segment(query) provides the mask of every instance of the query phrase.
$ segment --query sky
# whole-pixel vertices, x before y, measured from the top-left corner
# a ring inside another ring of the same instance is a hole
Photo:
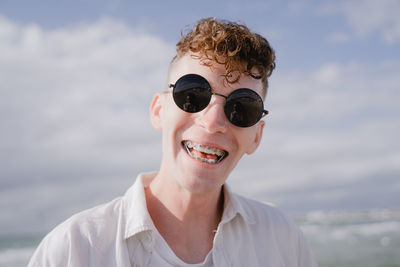
[[[274,204],[290,215],[312,211],[400,209],[400,143],[398,139],[400,127],[400,2],[396,0],[380,0],[318,1],[314,0],[280,1],[201,1],[149,1],[103,0],[55,1],[1,0],[0,6],[0,233],[45,232],[78,211],[103,203],[124,194],[140,172],[157,171],[161,156],[161,133],[153,129],[149,121],[149,105],[154,93],[164,90],[168,65],[175,52],[175,45],[182,33],[202,17],[214,17],[242,22],[269,40],[277,55],[277,67],[272,76],[265,106],[271,112],[265,119],[266,125],[261,145],[255,154],[243,158],[228,180],[234,190],[246,196]]]

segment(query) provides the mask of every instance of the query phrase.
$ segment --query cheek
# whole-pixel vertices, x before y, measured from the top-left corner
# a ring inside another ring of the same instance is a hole
[[[240,152],[241,155],[245,154],[247,151],[253,147],[253,145],[255,137],[256,134],[254,130],[248,129],[244,129],[237,134],[237,139],[238,145]]]
[[[176,107],[174,103],[173,104],[174,106],[170,105],[166,106],[163,112],[163,117],[162,122],[163,128],[162,133],[164,142],[170,143],[172,138],[174,141],[179,139],[183,130],[187,127],[191,120],[190,114],[182,111]]]
[[[171,126],[172,126],[180,121],[180,111],[175,105],[172,99],[166,99],[166,100],[163,107],[162,114],[162,121],[163,129],[168,130],[166,131],[170,130]]]

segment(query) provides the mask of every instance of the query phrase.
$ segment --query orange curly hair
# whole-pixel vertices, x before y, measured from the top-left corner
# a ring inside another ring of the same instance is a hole
[[[268,87],[268,79],[275,67],[275,53],[267,40],[259,34],[251,32],[245,25],[234,22],[227,21],[214,18],[206,18],[200,20],[194,27],[194,28],[182,36],[181,40],[176,44],[177,57],[180,57],[189,52],[196,53],[205,65],[210,65],[214,62],[225,65],[225,75],[227,83],[234,83],[238,81],[242,74],[249,75],[256,79],[262,79],[264,87],[264,98]],[[240,75],[232,75],[237,73]]]

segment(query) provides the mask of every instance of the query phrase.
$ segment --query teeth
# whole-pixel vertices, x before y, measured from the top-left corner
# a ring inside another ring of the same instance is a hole
[[[191,141],[186,141],[186,146],[189,148],[193,148],[201,152],[209,154],[214,154],[218,156],[222,156],[226,153],[222,150],[220,150],[215,148],[204,146],[200,144],[195,143]]]
[[[194,158],[201,161],[209,163],[217,163],[221,161],[227,153],[223,150],[218,149],[211,147],[210,147],[195,143],[191,141],[184,141],[184,146],[189,155]],[[217,159],[213,159],[205,158],[199,156],[191,153],[190,149],[192,149],[205,153],[210,154],[217,155]]]

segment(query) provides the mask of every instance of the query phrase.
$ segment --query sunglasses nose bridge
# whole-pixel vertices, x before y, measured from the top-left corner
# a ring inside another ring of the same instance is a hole
[[[214,92],[212,92],[212,95],[214,95],[222,97],[226,99],[229,98],[227,96]]]

